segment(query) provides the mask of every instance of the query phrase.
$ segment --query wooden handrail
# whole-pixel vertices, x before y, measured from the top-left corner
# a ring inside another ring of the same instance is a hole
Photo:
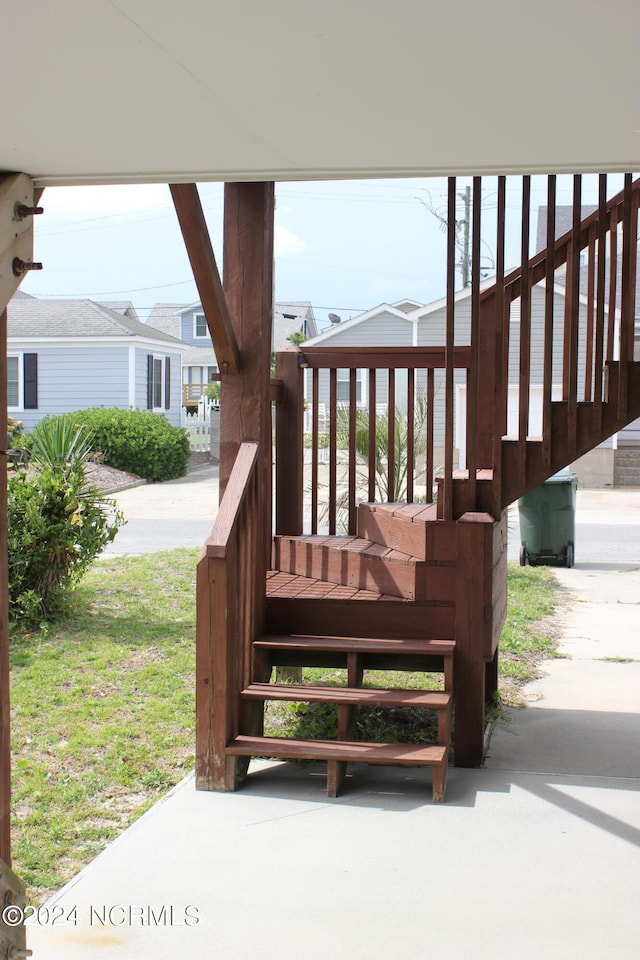
[[[445,369],[446,363],[444,347],[425,347],[411,346],[389,347],[369,346],[347,347],[307,347],[303,345],[301,349],[302,365],[314,369],[440,369]],[[454,368],[467,369],[471,366],[471,351],[469,346],[456,346],[454,352]]]
[[[224,747],[239,733],[238,699],[240,692],[249,682],[252,643],[264,628],[264,606],[266,563],[259,545],[263,519],[259,509],[258,485],[259,477],[259,443],[245,442],[240,445],[211,534],[206,541],[197,567],[196,588],[196,785],[203,789],[232,789],[235,784],[237,761],[227,758]]]
[[[211,532],[203,546],[202,556],[222,558],[226,557],[229,543],[241,509],[246,497],[252,475],[256,465],[258,452],[258,443],[244,442],[240,447],[221,503]]]

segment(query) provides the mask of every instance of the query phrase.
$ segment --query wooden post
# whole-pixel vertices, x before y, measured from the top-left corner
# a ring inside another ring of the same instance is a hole
[[[294,536],[303,533],[303,370],[299,363],[301,354],[296,346],[277,352],[276,357],[276,378],[282,381],[281,397],[276,407],[276,533]]]
[[[262,533],[259,548],[266,569],[269,558],[272,528],[271,483],[272,439],[270,392],[270,369],[273,290],[274,183],[230,183],[225,185],[223,264],[223,287],[240,353],[241,373],[234,375],[222,370],[222,390],[220,444],[220,496],[221,500],[240,445],[243,441],[260,441],[259,481],[259,514],[262,519]]]
[[[11,862],[10,818],[11,774],[10,713],[9,641],[8,628],[8,569],[7,546],[8,539],[7,518],[7,457],[4,453],[0,457],[0,858],[9,866]],[[0,416],[6,432],[7,414],[7,310],[3,309],[0,315]]]
[[[455,733],[454,756],[456,766],[476,767],[481,765],[483,758],[485,694],[485,662],[484,655],[486,578],[492,576],[492,564],[486,550],[488,518],[486,514],[472,514],[467,514],[456,523],[455,633],[456,647],[454,676],[455,692]]]

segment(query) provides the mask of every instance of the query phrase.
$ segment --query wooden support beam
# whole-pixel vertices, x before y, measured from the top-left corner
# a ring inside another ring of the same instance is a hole
[[[240,354],[229,311],[198,192],[197,184],[169,184],[174,205],[187,251],[219,367],[224,373],[237,374],[240,369]]]
[[[240,445],[244,441],[260,441],[259,481],[259,506],[263,529],[260,550],[264,551],[264,563],[268,562],[271,537],[271,488],[272,432],[270,390],[271,331],[273,308],[273,249],[275,194],[273,183],[231,183],[225,185],[224,238],[224,291],[238,348],[242,357],[242,371],[239,377],[222,370],[221,434],[220,439],[220,500],[223,494]]]
[[[10,866],[11,861],[10,818],[11,776],[10,713],[9,643],[8,622],[8,569],[7,546],[8,541],[7,520],[7,456],[3,453],[0,457],[0,859]],[[5,307],[0,313],[0,416],[5,425],[7,421],[7,312]]]
[[[488,626],[486,618],[491,616],[490,607],[486,601],[493,571],[493,522],[487,514],[469,513],[456,522],[455,632],[456,648],[454,673],[455,705],[455,734],[454,757],[456,766],[479,767],[483,761],[485,689],[486,672],[485,661],[485,641]]]
[[[24,274],[14,271],[14,261],[19,260],[30,265],[33,260],[33,216],[29,215],[21,217],[17,212],[17,206],[21,205],[28,208],[36,206],[33,181],[25,174],[0,174],[0,310],[4,309],[18,288]]]

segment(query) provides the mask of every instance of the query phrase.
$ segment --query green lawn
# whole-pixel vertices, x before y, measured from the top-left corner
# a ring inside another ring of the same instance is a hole
[[[195,639],[195,580],[196,550],[178,550],[139,557],[114,558],[97,562],[75,594],[69,619],[45,633],[14,637],[11,646],[14,771],[14,867],[27,883],[32,901],[40,900],[67,881],[193,767]],[[553,641],[537,622],[553,610],[554,581],[545,569],[510,567],[509,621],[503,639],[504,703],[518,703],[518,687],[535,673],[537,660],[553,654]],[[388,737],[384,716],[378,713],[368,719],[367,738]],[[433,682],[422,674],[395,678],[409,686]],[[295,707],[280,705],[288,714],[283,723],[297,722]],[[408,719],[409,735],[423,736],[419,725]],[[389,679],[382,674],[369,680],[383,686]],[[396,713],[394,723],[405,723]],[[320,728],[325,718],[316,717]]]

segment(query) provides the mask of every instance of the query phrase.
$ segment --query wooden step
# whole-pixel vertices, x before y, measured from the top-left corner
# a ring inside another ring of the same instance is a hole
[[[394,638],[369,638],[334,636],[267,635],[253,642],[253,677],[261,682],[267,678],[272,666],[347,666],[349,658],[355,656],[359,658],[359,667],[365,669],[419,670],[444,673],[444,689],[450,692],[453,688],[453,671],[455,644],[454,640],[441,640]]]
[[[430,531],[437,522],[437,504],[375,503],[362,503],[358,505],[357,520],[357,537],[373,541],[423,561],[428,560],[428,537]]]
[[[297,537],[279,536],[274,537],[272,566],[276,570],[332,583],[409,599],[426,599],[426,565],[415,557],[364,538],[310,535]]]
[[[433,773],[433,802],[441,802],[444,798],[448,757],[448,748],[440,745],[411,745],[407,744],[317,740],[310,741],[284,738],[254,737],[239,735],[227,746],[226,753],[235,756],[269,757],[286,759],[336,761],[341,763],[354,762],[377,764],[416,766],[431,766]]]
[[[378,689],[358,687],[319,686],[292,684],[253,683],[240,694],[244,699],[261,700],[279,700],[297,702],[345,704],[354,706],[369,705],[393,707],[415,707],[439,710],[447,710],[451,708],[452,696],[449,691],[431,691],[395,688]]]

